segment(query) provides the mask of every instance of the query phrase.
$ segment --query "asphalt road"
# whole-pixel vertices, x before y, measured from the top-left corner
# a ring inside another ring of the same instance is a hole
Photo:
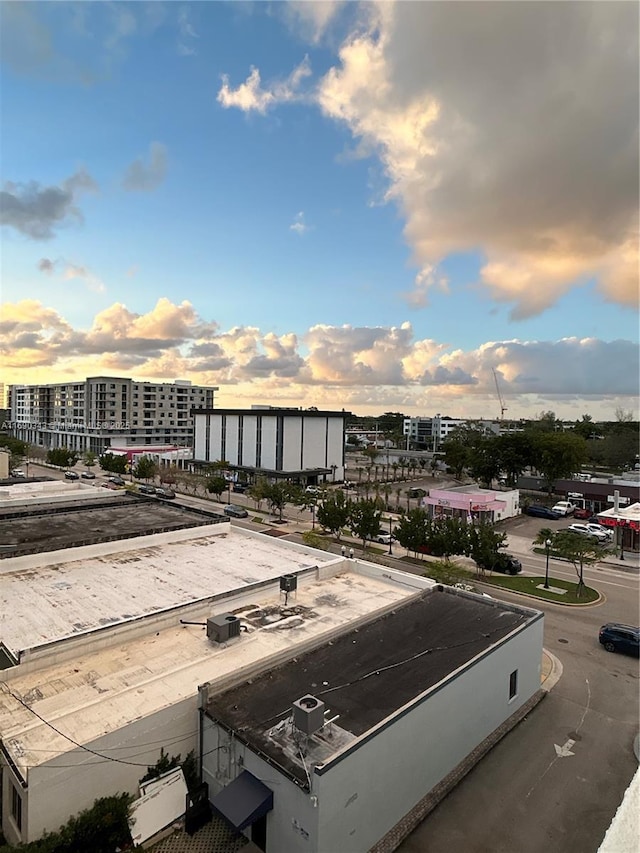
[[[545,613],[545,647],[561,661],[564,674],[549,694],[516,729],[509,733],[412,834],[398,849],[403,853],[547,853],[590,853],[598,848],[638,764],[633,752],[633,740],[638,731],[638,659],[605,652],[596,640],[599,626],[608,620],[640,624],[637,575],[606,568],[589,570],[588,582],[606,595],[599,605],[575,608],[536,602]],[[571,740],[575,742],[569,749],[574,754],[559,758],[554,745],[561,747]],[[491,594],[501,599],[524,600],[493,589]],[[532,560],[525,560],[525,571],[536,571]]]

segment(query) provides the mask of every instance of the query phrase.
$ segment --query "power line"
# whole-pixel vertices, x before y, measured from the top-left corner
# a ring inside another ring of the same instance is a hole
[[[4,681],[0,681],[0,685],[3,691],[12,697],[23,707],[30,712],[44,724],[61,736],[76,746],[76,747],[105,760],[132,766],[149,767],[147,763],[134,762],[106,755],[90,748],[80,743],[70,736],[63,732],[43,717],[26,703],[25,703],[21,697],[12,691]]]

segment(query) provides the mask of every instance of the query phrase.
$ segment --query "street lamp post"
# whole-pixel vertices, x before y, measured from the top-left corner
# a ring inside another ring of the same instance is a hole
[[[546,539],[545,543],[546,553],[546,562],[545,579],[544,588],[549,590],[549,553],[551,544],[552,544],[550,539]]]
[[[315,500],[314,500],[311,505],[312,519],[312,530],[316,529],[315,528],[315,516],[316,504]]]
[[[390,515],[389,518],[389,534],[390,538],[389,543],[389,550],[388,554],[389,556],[393,556],[392,547],[392,519]]]

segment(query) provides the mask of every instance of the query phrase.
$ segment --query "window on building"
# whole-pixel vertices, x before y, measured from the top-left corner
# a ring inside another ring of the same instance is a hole
[[[18,830],[22,830],[22,799],[19,791],[11,781],[11,816]]]
[[[509,680],[509,701],[516,697],[518,689],[518,670],[514,670],[510,675]]]

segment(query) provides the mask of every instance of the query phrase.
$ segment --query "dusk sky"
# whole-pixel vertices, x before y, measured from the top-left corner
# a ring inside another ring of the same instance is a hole
[[[1,3],[1,79],[2,243],[1,381],[7,384],[82,380],[89,375],[123,375],[154,381],[181,379],[218,386],[217,406],[247,407],[254,403],[349,410],[362,415],[394,410],[416,415],[495,418],[500,412],[493,375],[496,369],[510,418],[531,417],[551,408],[561,418],[614,419],[617,406],[638,414],[639,370],[638,325],[638,4],[633,2],[479,2],[330,3],[111,3]]]

